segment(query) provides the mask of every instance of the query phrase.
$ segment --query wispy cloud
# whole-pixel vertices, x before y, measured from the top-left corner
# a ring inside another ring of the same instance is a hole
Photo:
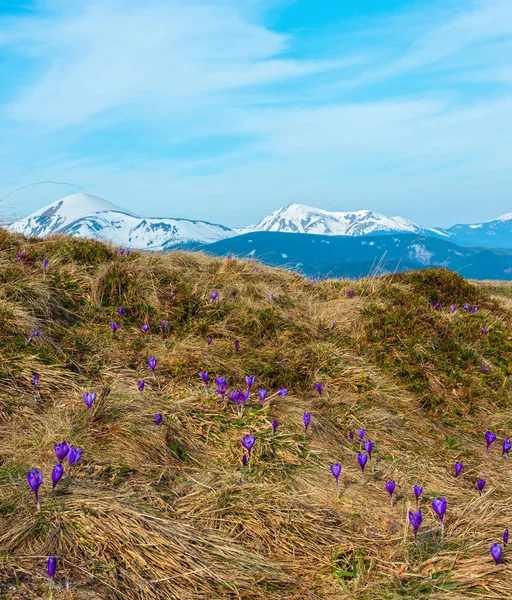
[[[353,22],[351,30],[312,31],[306,53],[300,31],[273,27],[269,14],[276,14],[275,2],[167,1],[63,2],[56,0],[37,4],[31,12],[0,18],[0,60],[5,67],[5,85],[0,88],[0,135],[9,142],[0,151],[4,187],[13,187],[41,177],[72,180],[96,193],[139,212],[149,195],[153,213],[203,218],[240,226],[289,201],[299,201],[339,210],[366,207],[398,213],[428,224],[450,224],[463,206],[468,221],[510,210],[506,180],[512,161],[510,154],[512,99],[512,2],[503,0],[416,5],[415,11]],[[482,205],[477,193],[481,188],[491,200]],[[32,210],[40,203],[34,195],[26,208]],[[474,182],[469,193],[465,182]]]

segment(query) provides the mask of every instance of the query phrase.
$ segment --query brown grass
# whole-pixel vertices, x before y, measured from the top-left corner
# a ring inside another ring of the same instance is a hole
[[[288,272],[236,261],[175,252],[164,255],[134,253],[127,260],[103,244],[63,238],[31,240],[0,233],[0,599],[48,598],[46,559],[58,556],[54,599],[127,598],[155,600],[227,598],[248,600],[283,599],[508,598],[512,563],[506,551],[502,563],[495,567],[488,550],[511,524],[512,467],[500,457],[499,443],[510,435],[511,315],[502,283],[471,284],[443,270],[349,282],[329,281],[314,284]],[[197,374],[202,369],[227,377],[232,389],[243,387],[246,373],[258,378],[242,418],[212,391],[206,393]],[[84,450],[82,461],[51,493],[52,445],[64,439]],[[363,487],[356,456],[360,444],[348,441],[348,430],[364,427],[376,445]],[[422,484],[424,520],[415,545],[406,512],[414,507],[413,485]],[[482,308],[477,315],[432,310],[433,298],[473,302]],[[41,511],[37,511],[26,480],[27,469],[42,468]],[[448,498],[445,536],[441,539],[430,501],[439,495]],[[240,440],[246,432],[258,438],[246,473],[242,471]],[[328,465],[332,462],[343,464],[338,497]],[[486,454],[482,434],[492,427],[499,440]],[[80,396],[93,389],[99,397],[89,414]],[[393,507],[384,485],[389,478],[398,482]],[[255,393],[259,386],[269,388],[269,398],[263,410]],[[42,376],[37,398],[32,399],[32,373]],[[465,463],[462,477],[455,479],[451,470],[456,459]],[[149,355],[158,358],[156,378],[145,367]],[[313,416],[306,438],[301,418],[306,410]],[[488,481],[482,498],[474,486],[481,475]],[[25,343],[34,327],[41,327],[41,338]],[[115,337],[108,325],[114,319],[122,324]],[[147,382],[143,395],[138,394],[136,383],[141,377]],[[493,329],[486,338],[478,333],[483,322]],[[42,259],[51,260],[47,276],[42,278]],[[325,384],[322,397],[313,390],[316,380]],[[286,398],[275,396],[278,386],[291,390]],[[165,415],[158,430],[153,420],[157,411]],[[164,334],[157,325],[162,317],[170,322]],[[19,248],[27,255],[21,266],[15,258]],[[219,301],[209,303],[210,291],[219,290]],[[152,325],[146,336],[139,329],[145,320]],[[120,305],[128,310],[122,321],[115,311]],[[480,374],[482,364],[491,366],[489,377]],[[273,418],[280,422],[276,435],[270,431]],[[234,338],[241,340],[240,353],[234,353]],[[345,291],[354,288],[357,297],[348,299]]]

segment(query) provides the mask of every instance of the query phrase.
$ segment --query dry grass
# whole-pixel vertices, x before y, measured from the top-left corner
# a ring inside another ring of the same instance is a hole
[[[293,274],[242,261],[207,258],[198,254],[132,254],[128,259],[102,244],[63,238],[29,240],[0,231],[0,599],[47,598],[46,558],[58,556],[55,599],[291,599],[508,598],[512,562],[507,556],[495,567],[488,550],[511,522],[512,471],[497,447],[512,428],[510,401],[512,365],[511,314],[502,283],[471,284],[445,271],[431,271],[351,282],[327,281],[314,284]],[[259,386],[270,389],[265,408],[252,396],[241,417],[215,394],[205,392],[197,373],[205,368],[214,376],[226,376],[233,390],[244,385],[245,374],[255,375]],[[50,493],[54,443],[64,440],[84,449],[81,464]],[[376,445],[363,487],[356,459],[359,444],[349,443],[348,430],[364,427]],[[423,525],[415,545],[407,518],[414,484],[423,484]],[[42,468],[41,511],[37,511],[25,478],[27,469]],[[436,496],[447,497],[446,535],[442,538],[429,502]],[[247,470],[242,472],[240,440],[246,432],[258,438]],[[479,304],[478,314],[432,310],[437,298],[446,306],[451,302]],[[338,497],[328,466],[330,461],[343,464]],[[486,454],[482,434],[491,427],[500,441]],[[89,414],[80,396],[92,389],[99,397]],[[384,487],[387,479],[397,480],[396,498],[392,507]],[[306,410],[313,415],[309,435],[305,437],[301,418]],[[474,489],[476,478],[484,476],[488,483],[481,498]],[[455,480],[451,470],[456,459],[465,463],[463,475]],[[148,356],[158,357],[155,378],[145,367]],[[41,374],[37,399],[32,398],[32,373]],[[41,327],[41,338],[25,343],[34,327]],[[164,413],[163,425],[156,429],[153,419],[156,412]],[[42,278],[42,259],[51,260],[47,277]],[[108,325],[114,319],[122,324],[114,337]],[[138,393],[136,383],[142,377],[147,382],[143,395]],[[316,380],[324,383],[324,395],[313,392]],[[278,387],[290,388],[288,397],[276,397]],[[23,265],[15,259],[20,248],[27,254]],[[146,336],[139,329],[145,320],[152,325]],[[219,301],[209,303],[210,291],[219,291]],[[120,305],[128,310],[122,322],[116,312]],[[164,317],[170,324],[163,334],[158,324]],[[280,422],[275,436],[270,429],[273,418]],[[490,327],[487,337],[478,333],[483,323]],[[355,288],[357,297],[348,299],[345,291]],[[234,339],[240,339],[240,353],[234,351]]]

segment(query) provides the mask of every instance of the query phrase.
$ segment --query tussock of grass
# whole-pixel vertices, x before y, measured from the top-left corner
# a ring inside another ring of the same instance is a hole
[[[59,237],[29,240],[0,232],[0,598],[46,598],[46,558],[53,554],[59,559],[54,598],[206,599],[211,598],[277,599],[458,597],[507,597],[512,563],[508,557],[496,568],[488,552],[508,525],[512,473],[497,447],[512,428],[510,406],[512,355],[508,293],[501,284],[474,284],[444,270],[429,270],[350,282],[327,281],[314,284],[294,274],[239,260],[228,261],[187,253],[119,255],[113,248],[94,242]],[[241,416],[211,388],[208,394],[197,374],[203,369],[228,379],[231,389],[245,387],[244,375],[256,375],[255,389]],[[50,494],[54,443],[64,440],[84,449],[82,461]],[[364,427],[376,445],[363,487],[356,456],[360,443],[348,441],[348,431]],[[414,507],[412,487],[419,483],[425,488],[421,503],[425,518],[415,545],[406,512]],[[41,511],[37,511],[25,478],[28,468],[42,468]],[[430,501],[439,495],[448,498],[445,536],[441,539]],[[246,432],[258,438],[248,468],[243,471],[241,439]],[[338,496],[328,466],[333,461],[343,465]],[[485,454],[483,432],[492,427],[500,440]],[[81,398],[84,391],[97,391],[98,398],[89,412]],[[392,507],[384,485],[391,478],[398,482]],[[482,498],[474,490],[477,477],[488,479]],[[460,459],[465,465],[460,479],[453,478],[453,463]],[[159,360],[155,378],[146,367],[150,355]],[[304,433],[302,415],[307,411],[313,416],[307,437]],[[259,386],[270,389],[264,408],[256,393]],[[32,373],[40,373],[40,385],[33,399]],[[463,303],[480,306],[477,314],[462,312]],[[276,396],[278,387],[290,388],[289,397]],[[160,428],[153,423],[157,411],[165,416]],[[147,381],[143,395],[137,391],[137,379]],[[51,260],[46,278],[42,273],[42,260]],[[321,397],[313,389],[318,380],[325,386]],[[145,336],[139,328],[144,321],[152,326]],[[220,292],[217,302],[209,302],[211,290]],[[42,335],[26,343],[36,326]],[[280,422],[275,435],[270,428],[273,418]],[[15,256],[21,249],[26,255],[21,265]],[[119,318],[117,307],[126,307],[126,317]],[[108,323],[121,323],[114,336]],[[169,321],[163,332],[158,324],[161,319]],[[448,308],[452,302],[459,306],[453,315]]]

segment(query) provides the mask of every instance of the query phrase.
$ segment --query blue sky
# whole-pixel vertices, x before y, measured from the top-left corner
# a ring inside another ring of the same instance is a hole
[[[298,202],[330,210],[372,209],[390,215],[400,215],[428,226],[487,220],[512,211],[512,0],[323,0],[145,0],[76,0],[0,1],[0,196],[28,183],[51,180],[69,182],[141,215],[198,218],[236,227],[252,223],[282,205]],[[70,187],[47,184],[12,194],[1,206],[4,217],[26,214],[74,190]]]

